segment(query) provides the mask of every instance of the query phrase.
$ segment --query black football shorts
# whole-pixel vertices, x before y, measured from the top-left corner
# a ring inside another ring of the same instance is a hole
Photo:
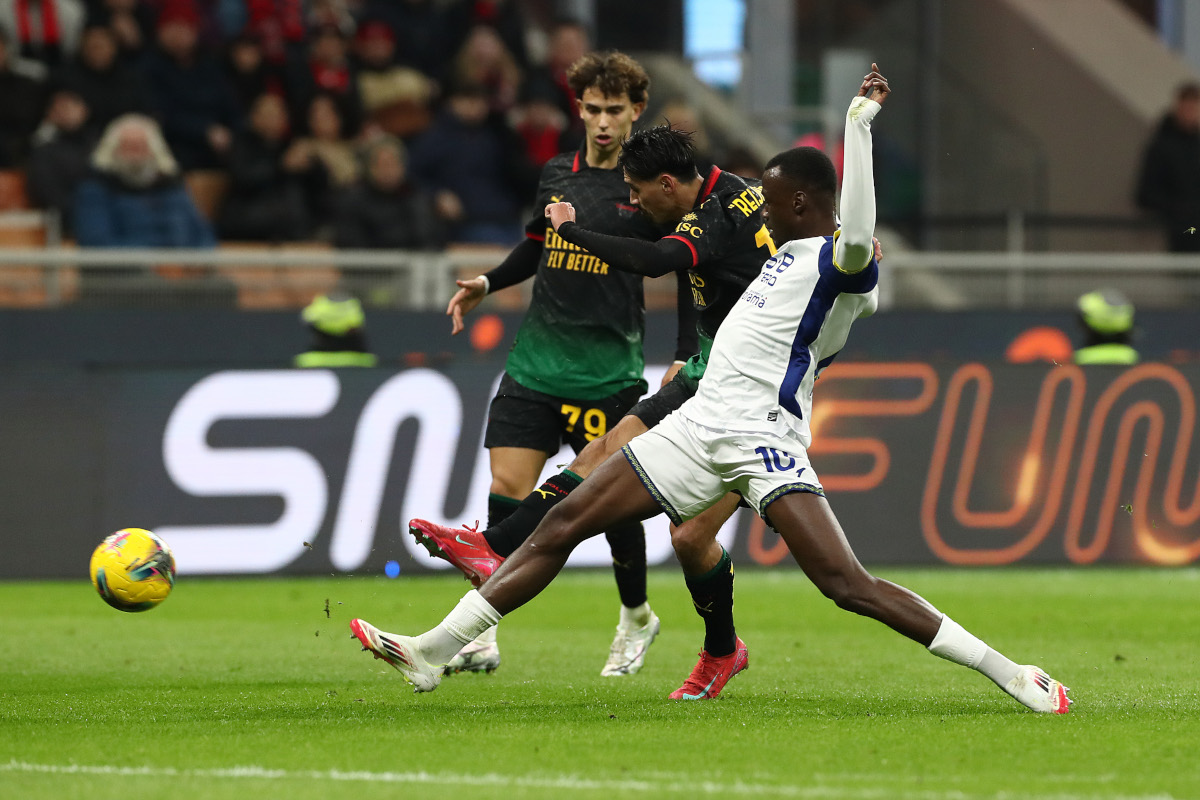
[[[641,400],[628,412],[640,419],[649,428],[653,428],[668,415],[679,407],[697,392],[698,381],[684,375],[684,371],[680,370],[668,384],[652,395]]]
[[[607,433],[634,405],[642,393],[642,386],[634,386],[606,398],[595,400],[582,400],[553,396],[524,387],[506,373],[502,378],[496,395],[491,402],[484,440],[485,447],[518,447],[538,450],[551,454],[557,453],[565,442],[577,453],[590,441]]]

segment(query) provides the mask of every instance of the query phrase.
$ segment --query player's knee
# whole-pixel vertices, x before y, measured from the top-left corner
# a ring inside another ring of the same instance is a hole
[[[703,558],[712,542],[712,537],[708,536],[700,527],[689,523],[684,523],[683,525],[671,527],[671,540],[672,546],[681,564],[694,563]]]
[[[831,573],[823,577],[818,583],[819,590],[840,608],[853,613],[870,616],[876,604],[875,578],[867,574],[855,575],[843,573]]]
[[[490,490],[492,494],[510,498],[520,501],[528,492],[521,492],[522,486],[518,486],[518,481],[511,477],[503,474],[493,474]]]
[[[579,454],[572,465],[577,474],[585,475],[589,474],[602,464],[611,454],[610,447],[612,441],[611,434],[605,434],[588,443]],[[611,449],[615,451],[616,447]]]

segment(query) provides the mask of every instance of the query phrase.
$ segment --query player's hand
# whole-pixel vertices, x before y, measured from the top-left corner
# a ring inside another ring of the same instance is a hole
[[[872,239],[874,251],[875,260],[880,263],[883,259],[883,251],[880,243],[877,238],[873,237]]]
[[[576,222],[576,217],[575,208],[568,202],[559,202],[548,204],[545,209],[545,216],[550,219],[553,229],[557,231],[559,226],[565,222]]]
[[[865,76],[857,95],[866,97],[882,104],[891,91],[887,79],[878,72],[877,64],[873,62],[871,66],[871,73]]]
[[[452,336],[460,333],[464,328],[463,315],[469,312],[477,306],[486,295],[487,286],[485,281],[481,278],[466,280],[455,280],[459,288],[448,304],[446,314],[452,317]]]

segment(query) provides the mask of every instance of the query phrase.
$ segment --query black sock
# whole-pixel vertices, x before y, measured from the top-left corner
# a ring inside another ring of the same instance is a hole
[[[733,617],[733,596],[734,574],[731,559],[723,547],[721,559],[713,569],[702,575],[694,577],[685,575],[685,580],[692,597],[696,611],[705,623],[705,637],[704,650],[714,657],[725,656],[733,653],[736,647],[736,636]]]
[[[606,532],[606,538],[612,551],[614,575],[622,604],[628,608],[635,608],[647,602],[647,566],[644,529],[639,521],[623,525]]]
[[[512,509],[506,517],[494,522],[489,518],[488,530],[482,532],[489,545],[498,556],[507,557],[519,547],[533,532],[549,510],[581,483],[583,479],[567,469],[549,479]]]
[[[519,500],[494,493],[490,493],[488,499],[488,515],[487,524],[489,529],[499,524],[512,515],[519,506]]]

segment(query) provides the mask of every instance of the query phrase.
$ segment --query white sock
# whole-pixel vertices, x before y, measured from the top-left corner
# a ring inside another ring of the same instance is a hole
[[[497,624],[502,616],[475,590],[470,590],[438,626],[418,637],[418,645],[425,660],[434,665],[445,665],[466,644]]]
[[[936,636],[928,648],[932,654],[979,671],[988,677],[999,686],[1003,687],[1021,672],[1021,667],[987,645],[981,640],[968,632],[944,614]]]
[[[630,608],[623,605],[620,608],[620,616],[619,623],[621,627],[628,628],[641,628],[650,622],[651,608],[647,601],[635,608]]]

